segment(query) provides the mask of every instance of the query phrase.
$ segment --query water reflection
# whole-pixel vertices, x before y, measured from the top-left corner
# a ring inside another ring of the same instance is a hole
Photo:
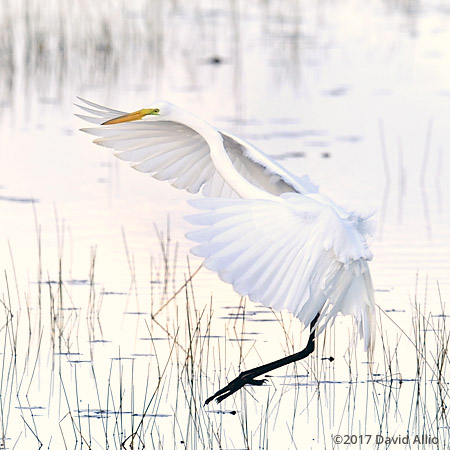
[[[1,196],[0,194],[0,201],[10,202],[15,203],[36,203],[40,201],[37,199],[23,197],[5,196]]]
[[[46,448],[146,447],[225,448],[265,448],[283,443],[285,448],[333,448],[332,432],[414,430],[439,435],[441,448],[448,448],[448,366],[446,308],[450,286],[450,246],[449,161],[445,153],[450,140],[448,122],[450,16],[440,2],[400,1],[339,2],[263,1],[182,2],[153,0],[98,2],[2,0],[0,10],[0,314],[0,400],[1,406],[0,448],[33,447],[36,443]],[[95,148],[76,130],[82,125],[73,118],[72,104],[77,94],[120,108],[134,110],[157,98],[166,98],[251,141],[299,175],[307,172],[323,191],[355,209],[374,213],[379,225],[372,266],[378,303],[390,319],[379,319],[379,336],[372,374],[362,351],[348,346],[353,330],[342,320],[322,338],[318,357],[274,375],[263,389],[249,389],[220,409],[204,409],[203,398],[244,369],[267,361],[266,355],[285,355],[301,347],[302,332],[296,320],[244,302],[208,272],[190,270],[200,264],[186,259],[184,194],[140,176]],[[172,221],[169,233],[154,233],[152,224],[165,225],[168,212]]]

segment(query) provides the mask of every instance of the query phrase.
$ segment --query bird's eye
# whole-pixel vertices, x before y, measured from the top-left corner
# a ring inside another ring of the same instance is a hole
[[[155,113],[159,113],[161,111],[157,108],[155,108],[154,111]]]

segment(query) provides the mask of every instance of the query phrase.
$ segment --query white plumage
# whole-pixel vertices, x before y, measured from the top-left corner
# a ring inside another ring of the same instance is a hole
[[[104,125],[83,130],[98,137],[94,143],[113,149],[114,156],[131,163],[132,167],[157,179],[169,181],[174,187],[194,193],[201,192],[206,197],[189,201],[193,206],[203,211],[186,219],[199,226],[198,230],[187,234],[188,238],[198,243],[191,252],[205,259],[204,266],[217,272],[222,280],[232,284],[237,292],[276,310],[288,310],[307,326],[320,312],[318,333],[340,313],[354,316],[367,350],[372,346],[374,335],[374,296],[368,263],[372,256],[366,241],[366,218],[344,211],[328,198],[320,194],[317,187],[306,176],[296,177],[255,147],[241,139],[216,129],[202,120],[167,102],[159,102],[150,109],[129,114],[82,100],[87,106],[77,105],[91,115],[78,115],[91,123]]]

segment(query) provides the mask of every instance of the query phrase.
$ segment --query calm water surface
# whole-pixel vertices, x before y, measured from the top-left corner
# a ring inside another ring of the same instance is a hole
[[[0,448],[83,448],[131,448],[130,435],[138,429],[133,448],[173,448],[268,448],[285,441],[284,448],[334,448],[332,434],[409,435],[419,431],[438,436],[441,443],[403,444],[407,448],[445,448],[445,425],[431,405],[439,403],[435,374],[425,362],[418,370],[416,351],[411,341],[433,329],[433,319],[446,314],[450,290],[450,124],[450,15],[445,3],[388,1],[292,2],[148,2],[71,5],[59,2],[3,1],[0,6],[0,295],[1,426]],[[372,273],[381,312],[373,378],[367,375],[366,356],[360,347],[347,349],[353,335],[347,319],[326,334],[318,354],[337,358],[334,363],[317,359],[276,375],[268,386],[228,400],[222,408],[202,408],[202,400],[239,371],[242,357],[247,368],[300,347],[300,325],[287,314],[280,315],[243,301],[212,274],[202,269],[194,278],[194,286],[151,318],[201,263],[188,255],[190,243],[185,239],[189,195],[128,168],[77,130],[85,124],[74,116],[76,95],[120,109],[134,110],[151,105],[152,100],[166,99],[188,109],[221,128],[244,137],[299,175],[305,173],[342,206],[373,215],[374,227]],[[417,398],[417,377],[425,379],[432,398]],[[412,322],[416,305],[424,315],[422,334]],[[167,276],[160,240],[169,247]],[[169,220],[170,243],[165,239]]]

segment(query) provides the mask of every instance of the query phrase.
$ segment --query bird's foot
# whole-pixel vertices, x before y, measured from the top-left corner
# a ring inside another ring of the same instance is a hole
[[[208,405],[211,401],[215,399],[218,404],[228,397],[236,392],[247,384],[251,385],[260,386],[264,384],[268,380],[264,379],[255,379],[255,377],[261,375],[261,373],[255,373],[251,370],[239,373],[241,374],[233,380],[226,386],[219,390],[205,401],[205,405]]]

